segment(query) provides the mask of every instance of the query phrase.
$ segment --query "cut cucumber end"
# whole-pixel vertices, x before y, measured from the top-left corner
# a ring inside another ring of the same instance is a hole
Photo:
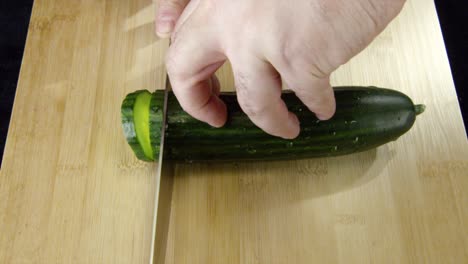
[[[146,161],[153,161],[154,159],[153,152],[150,141],[149,118],[149,109],[151,98],[151,93],[146,90],[142,90],[129,94],[124,100],[121,107],[122,123],[123,130],[127,141],[138,159]]]
[[[424,112],[426,108],[427,107],[423,104],[417,104],[419,105],[415,105],[414,107],[416,115],[420,115],[420,114],[424,113]]]
[[[151,93],[147,91],[143,91],[136,99],[134,107],[134,121],[136,133],[137,138],[141,146],[146,157],[152,160],[154,160],[153,152],[151,146],[149,128],[149,109],[151,98]]]

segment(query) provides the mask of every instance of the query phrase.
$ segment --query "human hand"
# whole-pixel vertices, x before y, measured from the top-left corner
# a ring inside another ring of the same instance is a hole
[[[156,23],[157,31],[160,36],[171,36],[172,44],[169,49],[166,60],[168,74],[175,94],[184,110],[196,118],[216,127],[224,126],[227,113],[225,104],[219,99],[219,83],[214,75],[217,69],[227,60],[231,61],[239,104],[243,110],[255,124],[269,134],[285,138],[294,138],[300,133],[300,126],[297,117],[289,112],[285,104],[281,99],[282,80],[319,119],[325,120],[331,118],[335,111],[335,101],[333,91],[329,81],[331,73],[365,48],[388,24],[399,12],[406,0],[298,0],[292,1],[272,0],[161,0]]]

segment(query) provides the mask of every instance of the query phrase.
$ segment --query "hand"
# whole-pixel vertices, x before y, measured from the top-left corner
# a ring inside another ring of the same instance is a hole
[[[296,0],[292,1],[276,0],[161,0],[156,24],[158,33],[163,36],[171,34],[172,44],[169,49],[166,62],[169,77],[175,94],[184,110],[196,118],[216,127],[223,126],[226,120],[226,106],[219,98],[219,83],[214,75],[215,71],[227,60],[231,61],[239,104],[243,110],[255,124],[269,134],[289,139],[298,136],[300,129],[297,117],[289,112],[285,104],[281,99],[281,86],[283,81],[319,119],[325,120],[331,118],[335,111],[334,93],[329,81],[331,73],[365,48],[388,24],[400,11],[404,4],[405,0]]]

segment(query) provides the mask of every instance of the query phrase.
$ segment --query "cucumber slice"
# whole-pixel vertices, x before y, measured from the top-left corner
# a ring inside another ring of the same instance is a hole
[[[154,161],[153,151],[150,143],[149,122],[149,108],[151,100],[151,93],[146,90],[141,90],[127,95],[122,104],[121,109],[121,113],[122,125],[125,137],[138,159],[149,161]]]

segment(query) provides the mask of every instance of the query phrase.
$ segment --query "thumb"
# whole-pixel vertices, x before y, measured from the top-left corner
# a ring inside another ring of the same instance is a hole
[[[169,37],[173,31],[176,23],[185,8],[190,0],[159,0],[158,10],[156,16],[156,33],[159,37],[164,38]]]

